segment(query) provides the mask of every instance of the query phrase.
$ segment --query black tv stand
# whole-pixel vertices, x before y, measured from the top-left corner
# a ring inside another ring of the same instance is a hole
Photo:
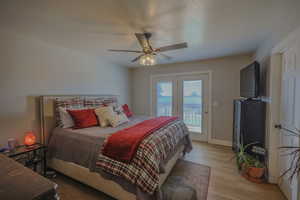
[[[249,98],[241,99],[239,100],[250,101],[261,101],[261,99],[257,98],[251,98],[253,97]]]
[[[233,136],[232,147],[233,151],[237,152],[241,144],[245,145],[256,142],[255,146],[259,146],[260,147],[265,148],[265,129],[266,103],[261,100],[257,99],[239,99],[234,101],[234,121]],[[252,155],[251,147],[246,151]]]

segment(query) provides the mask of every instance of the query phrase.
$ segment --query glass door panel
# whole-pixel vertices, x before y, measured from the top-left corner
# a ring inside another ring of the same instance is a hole
[[[173,101],[172,103],[173,95],[173,89],[172,82],[157,82],[156,87],[156,97],[157,101],[156,106],[156,115],[159,116],[172,116],[173,111],[172,109]]]
[[[191,134],[191,138],[194,140],[203,141],[208,141],[208,136],[209,114],[209,74],[194,74],[192,75],[183,75],[177,76],[178,84],[178,95],[177,93],[178,101],[178,114],[183,120],[187,126]]]
[[[188,128],[191,134],[192,140],[207,141],[208,139],[209,112],[209,75],[205,73],[198,74],[194,73],[195,74],[173,75],[158,75],[150,79],[152,87],[151,92],[151,114],[155,116],[177,116],[184,121]]]
[[[198,133],[202,133],[202,80],[184,80],[183,83],[183,119],[188,128],[191,132]]]

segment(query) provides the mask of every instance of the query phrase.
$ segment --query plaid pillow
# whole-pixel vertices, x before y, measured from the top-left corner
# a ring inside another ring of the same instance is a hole
[[[107,98],[103,97],[100,97],[96,98],[86,98],[84,102],[84,107],[89,108],[96,108],[102,106],[104,106],[112,104],[117,103],[117,99],[114,97]]]
[[[55,108],[56,126],[59,127],[63,127],[63,125],[62,121],[60,117],[59,110],[60,107],[67,109],[82,109],[84,106],[84,99],[81,97],[74,97],[72,98],[56,98],[55,101]]]

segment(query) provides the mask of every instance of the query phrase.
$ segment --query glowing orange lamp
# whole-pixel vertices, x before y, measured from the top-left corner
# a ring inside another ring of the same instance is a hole
[[[32,132],[27,132],[26,134],[25,132],[24,143],[26,146],[30,146],[36,143],[36,137],[34,133]]]

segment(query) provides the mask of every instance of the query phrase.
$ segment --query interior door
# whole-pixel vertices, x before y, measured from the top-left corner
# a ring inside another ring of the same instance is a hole
[[[178,77],[178,114],[183,120],[187,126],[191,134],[191,138],[194,140],[204,141],[208,141],[208,115],[209,111],[208,107],[209,97],[209,78],[208,74],[200,74],[198,75],[182,75]]]
[[[294,131],[300,128],[300,97],[299,93],[300,89],[300,68],[299,63],[297,64],[297,48],[292,48],[283,53],[282,90],[281,108],[280,119],[280,123],[283,128],[280,132],[279,143],[280,146],[299,146],[299,137],[296,136],[285,130],[284,129],[288,129]],[[289,179],[290,172],[287,175],[282,177],[279,184],[280,188],[289,200],[298,200],[298,178],[294,178],[291,182]],[[281,175],[289,168],[292,163],[292,156],[288,155],[289,151],[281,151],[281,152],[278,158],[279,162],[279,171]]]
[[[193,140],[208,141],[209,108],[209,74],[199,74],[181,75],[179,74],[173,75],[168,75],[157,76],[152,78],[152,114],[156,116],[178,116],[184,121],[188,128],[191,133],[191,137]]]

